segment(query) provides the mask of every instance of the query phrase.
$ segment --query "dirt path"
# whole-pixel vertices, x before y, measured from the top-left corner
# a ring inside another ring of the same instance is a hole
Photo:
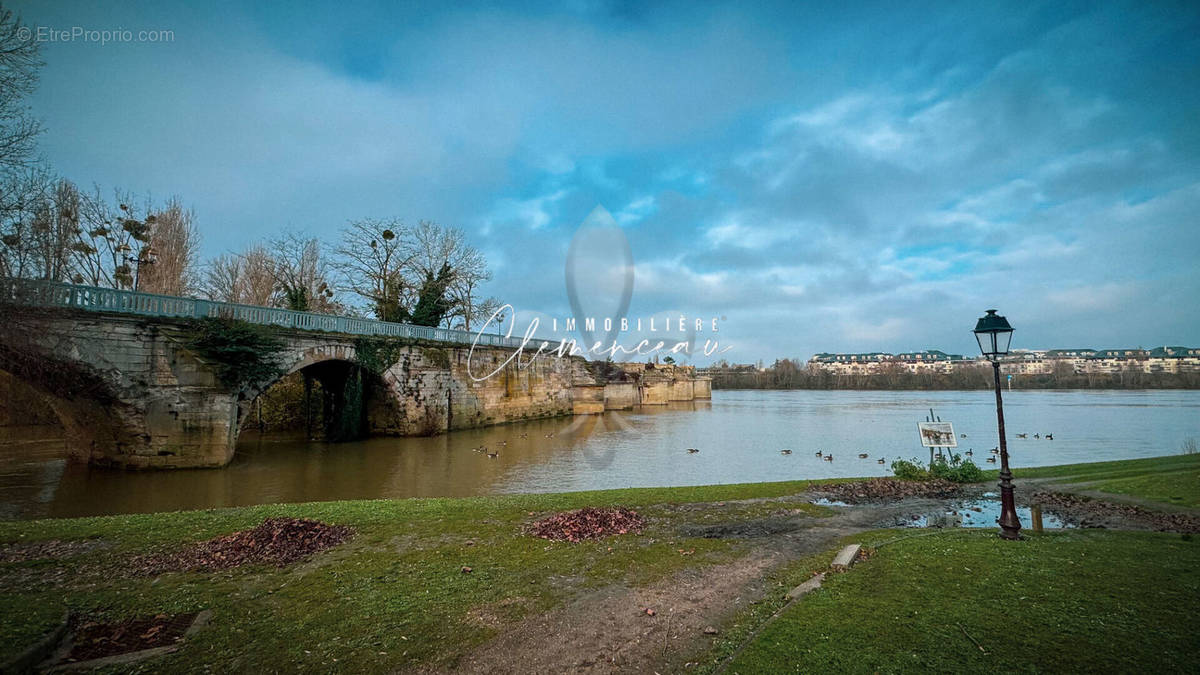
[[[835,515],[823,518],[807,516],[773,517],[718,526],[706,536],[724,536],[747,539],[753,545],[750,553],[733,562],[683,571],[648,587],[632,588],[616,585],[582,595],[564,606],[530,618],[461,658],[451,672],[482,673],[633,673],[676,672],[684,670],[687,658],[703,652],[715,637],[704,632],[707,627],[723,625],[734,614],[768,592],[765,579],[787,561],[833,548],[839,538],[869,529],[900,514],[939,504],[933,500],[907,500],[901,503],[840,508]],[[646,607],[654,610],[654,616],[646,614]]]
[[[914,514],[936,512],[954,499],[910,498],[837,508],[831,517],[814,517],[799,513],[714,524],[682,526],[685,535],[741,539],[750,543],[750,553],[729,563],[685,570],[650,586],[637,588],[615,585],[582,594],[558,609],[532,616],[461,658],[449,672],[484,673],[626,673],[681,672],[689,661],[705,651],[714,639],[704,629],[723,626],[738,611],[772,591],[767,580],[771,573],[789,561],[833,548],[840,538],[880,527],[890,527]],[[1113,525],[1149,529],[1118,507],[1095,504],[1092,519],[1099,513]],[[1059,490],[1059,486],[1039,481],[1025,483],[1021,497],[1028,498],[1034,490]],[[977,497],[992,486],[988,484],[965,487],[962,498]],[[760,501],[780,502],[803,501],[816,495],[799,495]]]

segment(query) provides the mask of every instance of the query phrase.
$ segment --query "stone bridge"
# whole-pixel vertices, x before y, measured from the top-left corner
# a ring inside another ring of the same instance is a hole
[[[342,415],[347,380],[362,379],[361,430],[373,435],[427,435],[472,427],[711,397],[710,382],[689,368],[648,364],[595,364],[578,357],[542,356],[520,367],[510,358],[520,341],[446,330],[53,283],[0,279],[0,370],[38,391],[63,423],[72,455],[95,464],[129,468],[220,467],[232,460],[240,431],[257,396],[281,378],[297,371],[321,383],[327,409]],[[272,353],[273,372],[260,381],[229,383],[219,360],[194,348],[197,319],[221,317],[265,325],[281,347]],[[494,376],[478,382],[467,370],[478,376],[499,369]]]

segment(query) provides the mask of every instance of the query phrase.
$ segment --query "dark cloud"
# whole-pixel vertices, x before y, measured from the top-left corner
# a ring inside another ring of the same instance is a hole
[[[633,311],[647,316],[668,310],[728,317],[724,335],[738,348],[726,357],[748,361],[834,350],[971,349],[970,326],[983,307],[1000,306],[1018,325],[1023,346],[1197,343],[1200,321],[1187,307],[1200,291],[1196,214],[1200,212],[1200,10],[1191,4],[1029,3],[1021,6],[779,3],[707,5],[591,2],[436,10],[393,4],[354,8],[79,2],[17,4],[29,24],[173,28],[177,41],[159,45],[48,44],[43,81],[34,106],[50,128],[42,147],[58,169],[76,181],[181,196],[196,209],[209,254],[241,246],[290,224],[332,239],[346,220],[366,216],[427,218],[465,227],[492,261],[497,276],[489,291],[531,314],[564,315],[563,260],[575,228],[598,203],[608,207],[631,241],[638,268]]]

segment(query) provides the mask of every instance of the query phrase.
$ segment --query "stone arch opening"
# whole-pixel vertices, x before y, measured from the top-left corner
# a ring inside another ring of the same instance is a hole
[[[239,402],[238,435],[248,431],[297,433],[310,439],[337,442],[358,440],[374,434],[391,423],[390,418],[398,414],[399,405],[384,376],[358,363],[353,354],[308,352],[273,380],[245,393]]]
[[[23,421],[55,428],[62,443],[62,455],[69,459],[103,465],[126,466],[121,457],[131,456],[136,448],[143,444],[146,434],[140,427],[141,415],[130,406],[120,401],[99,383],[80,373],[80,385],[72,389],[47,371],[59,371],[61,365],[43,360],[41,356],[32,356],[27,368],[9,354],[0,365],[0,396],[6,400],[0,406],[4,411],[0,419],[0,443],[18,439],[7,436],[2,429],[20,426]],[[40,409],[30,408],[40,403]]]

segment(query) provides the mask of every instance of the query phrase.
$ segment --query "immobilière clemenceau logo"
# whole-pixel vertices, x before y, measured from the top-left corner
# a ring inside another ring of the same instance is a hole
[[[560,327],[567,336],[544,341],[536,335],[543,326],[540,318],[534,317],[526,323],[519,344],[505,360],[488,373],[475,373],[471,359],[482,335],[492,330],[499,316],[515,317],[513,306],[505,305],[496,310],[476,335],[468,356],[467,369],[472,380],[481,381],[497,374],[514,362],[519,369],[524,369],[540,357],[586,356],[593,359],[632,360],[659,354],[670,355],[673,361],[686,363],[694,355],[698,334],[708,334],[700,352],[705,356],[724,353],[733,348],[715,339],[722,316],[689,320],[684,312],[666,311],[651,317],[629,319],[628,314],[634,291],[635,266],[629,241],[610,213],[598,205],[579,226],[569,246],[564,269],[567,295],[572,315],[561,322],[555,317],[549,317],[550,331],[558,335]],[[615,459],[616,445],[612,443],[593,444],[585,442],[595,431],[607,430],[629,434],[639,433],[618,410],[609,415],[578,415],[557,434],[571,444],[581,447],[583,456],[595,471],[608,467]],[[512,339],[516,320],[508,322],[506,337]],[[577,333],[585,345],[568,336]],[[597,329],[604,331],[603,339],[596,339]]]
[[[497,374],[514,362],[519,369],[526,368],[540,357],[584,356],[588,358],[624,361],[665,353],[677,362],[687,362],[695,353],[698,335],[708,333],[700,352],[705,356],[728,352],[733,346],[723,345],[715,338],[722,317],[690,318],[683,312],[667,311],[651,317],[629,319],[628,314],[634,292],[635,268],[631,247],[625,234],[607,210],[598,204],[582,222],[570,243],[564,267],[567,295],[572,315],[560,323],[558,318],[550,318],[550,332],[557,335],[562,330],[568,336],[549,340],[538,337],[538,330],[544,328],[541,318],[535,317],[526,323],[519,344],[505,360],[486,373],[476,373],[471,360],[482,336],[492,330],[500,317],[515,317],[508,324],[505,337],[512,339],[516,323],[514,307],[508,304],[500,306],[479,329],[472,344],[467,363],[468,374],[475,381],[485,380]],[[583,341],[583,346],[569,335],[576,332]],[[604,332],[604,339],[595,339],[598,328]]]

